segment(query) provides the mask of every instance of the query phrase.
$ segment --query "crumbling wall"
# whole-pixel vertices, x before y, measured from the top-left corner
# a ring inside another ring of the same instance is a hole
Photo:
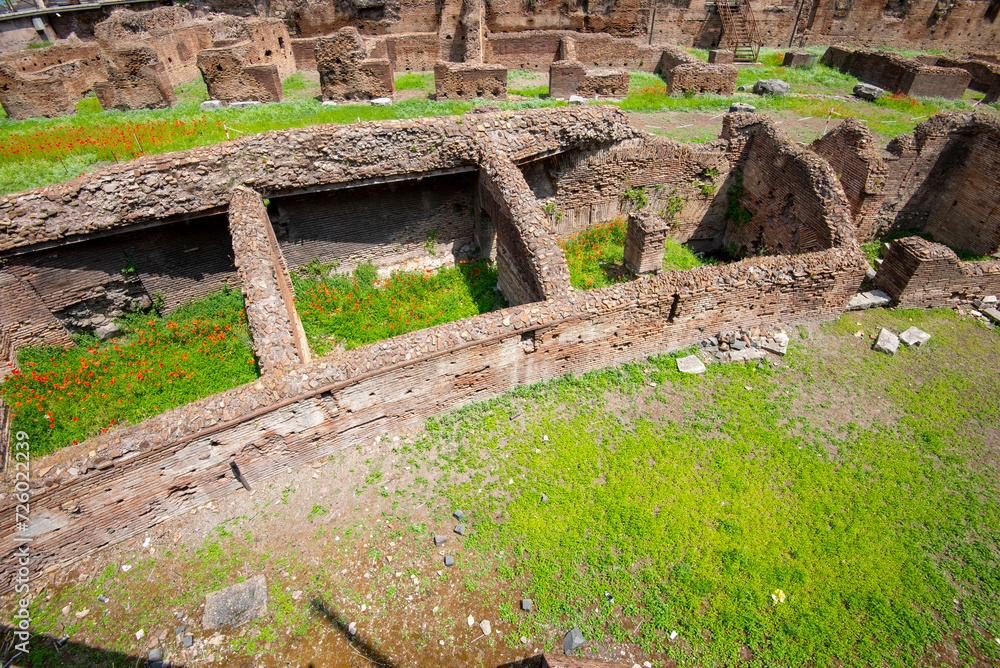
[[[434,68],[435,92],[436,100],[455,100],[480,99],[507,100],[507,69],[499,65],[472,65],[461,63],[446,63],[438,62]]]
[[[236,265],[244,298],[248,322],[261,371],[265,373],[290,368],[310,361],[310,355],[305,333],[294,306],[294,296],[286,265],[272,228],[263,199],[259,193],[243,186],[238,186],[234,189],[229,211],[229,227]]]
[[[735,66],[728,64],[710,64],[700,60],[680,48],[667,46],[663,48],[658,62],[654,71],[661,74],[665,81],[668,94],[675,94],[689,92],[705,94],[731,95],[735,90],[737,75]]]
[[[951,249],[943,245],[930,242],[918,237],[908,237],[892,241],[873,281],[875,286],[889,294],[898,305],[909,308],[929,308],[951,306],[958,300],[997,294],[1000,290],[1000,260],[990,260],[975,262],[961,262]]]
[[[557,61],[552,62],[549,68],[549,97],[567,99],[575,95],[585,97],[627,97],[630,78],[627,71],[602,69],[587,70],[582,62],[577,59],[575,39],[564,36],[561,42]]]
[[[322,95],[325,100],[363,100],[394,96],[393,69],[388,58],[374,59],[370,57],[370,45],[353,26],[342,29],[332,36],[316,39],[316,60],[319,73]]]
[[[535,195],[554,210],[548,225],[561,237],[590,226],[605,223],[633,209],[642,208],[659,214],[670,208],[670,237],[703,250],[714,250],[721,246],[725,225],[722,213],[725,207],[713,203],[720,185],[729,173],[730,165],[723,151],[689,146],[668,138],[646,135],[598,147],[565,153],[521,166]],[[634,202],[627,193],[634,193]]]
[[[32,74],[62,79],[69,98],[74,102],[80,99],[92,89],[93,83],[105,77],[100,55],[100,48],[97,43],[81,41],[73,35],[65,40],[59,40],[45,48],[29,49],[0,54],[0,63],[7,65],[11,68],[6,71],[16,76],[23,76]]]
[[[107,81],[95,83],[94,89],[102,108],[124,110],[171,108],[176,102],[176,97],[164,67],[153,47],[137,42],[132,42],[117,46],[104,54],[105,67],[108,77]]]
[[[295,59],[290,38],[284,24],[275,19],[253,19],[240,22],[227,31],[231,36],[223,40],[216,40],[213,48],[202,50],[197,57],[197,65],[206,84],[210,98],[226,103],[242,101],[254,101],[266,103],[283,101],[282,79],[295,72]]]
[[[945,57],[936,59],[936,66],[941,67],[961,68],[969,72],[972,78],[967,87],[986,94],[983,100],[986,104],[997,102],[1000,97],[1000,64],[971,58],[961,59]]]
[[[852,50],[841,47],[831,47],[824,55],[820,62],[876,86],[913,97],[943,97],[947,99],[961,99],[973,76],[967,71],[957,68],[924,65],[913,59],[908,59],[890,52],[875,52],[862,49]]]
[[[637,37],[646,33],[653,4],[643,0],[618,0],[612,3],[593,4],[579,3],[568,4],[553,2],[541,2],[526,4],[520,0],[485,0],[488,11],[488,29],[495,34],[523,31],[531,29],[546,30],[571,30],[586,33],[603,33],[617,37]]]
[[[602,33],[579,33],[566,30],[538,30],[488,34],[484,56],[485,62],[503,65],[509,68],[527,70],[545,70],[552,62],[566,58],[560,54],[560,44],[566,39],[575,43],[576,59],[585,67],[596,69],[619,68],[651,72],[656,65],[662,48]]]
[[[498,275],[498,288],[510,304],[522,304],[556,298],[567,294],[570,289],[569,273],[564,255],[556,237],[546,229],[545,215],[520,171],[504,155],[488,143],[482,150],[479,177],[479,199],[482,207],[489,215],[495,232]]]
[[[228,467],[232,460],[254,487],[288,467],[314,461],[392,429],[415,425],[431,416],[498,395],[518,386],[623,363],[696,343],[709,331],[725,329],[737,321],[744,326],[811,323],[838,317],[863,280],[864,265],[857,251],[835,249],[803,255],[761,258],[670,273],[456,321],[351,350],[335,360],[327,357],[282,373],[268,373],[256,381],[167,412],[143,422],[85,442],[34,464],[32,499],[39,512],[33,518],[32,560],[38,570],[64,564],[109,544],[123,542],[152,526],[239,488]],[[0,553],[5,567],[13,563],[14,512],[0,512]],[[6,567],[0,589],[10,589],[17,568]]]
[[[984,255],[1000,251],[1000,124],[995,115],[982,112],[951,112],[935,116],[917,126],[913,135],[899,136],[888,145],[886,158],[888,170],[884,204],[879,219],[879,226],[898,231],[915,231],[929,233],[940,243]]]
[[[883,204],[888,171],[888,167],[883,159],[875,137],[865,124],[855,119],[847,119],[832,131],[812,142],[810,148],[827,161],[836,173],[848,199],[859,240],[871,238],[877,230],[876,224]]]
[[[65,64],[52,66],[33,73],[18,73],[10,65],[0,63],[0,103],[8,117],[13,120],[22,120],[35,117],[45,117],[52,118],[75,113],[75,102],[80,98],[73,95],[67,83],[79,67],[77,60]]]
[[[768,118],[748,113],[735,113],[724,116],[722,138],[727,144],[731,161],[736,165],[726,188],[730,200],[727,213],[728,223],[724,244],[742,254],[773,254],[800,253],[856,244],[856,232],[849,203],[836,175],[826,161],[779,132]]]

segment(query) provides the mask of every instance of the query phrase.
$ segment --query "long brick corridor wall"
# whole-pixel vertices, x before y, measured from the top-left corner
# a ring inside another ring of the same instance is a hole
[[[37,463],[33,496],[33,566],[43,569],[66,563],[106,545],[121,541],[239,487],[228,471],[233,460],[253,485],[286,468],[315,460],[392,429],[417,424],[427,417],[499,394],[519,385],[617,364],[688,345],[736,322],[743,325],[794,324],[830,319],[841,313],[863,279],[864,265],[857,250],[835,249],[806,255],[763,258],[660,275],[601,290],[588,291],[442,325],[349,351],[336,361],[324,358],[283,373],[264,374],[259,380],[169,412],[132,427],[91,440]],[[0,513],[0,562],[9,567],[13,558],[13,511]],[[16,569],[4,568],[0,589],[8,589]]]
[[[875,286],[889,294],[899,306],[910,308],[930,308],[952,306],[957,299],[967,299],[1000,293],[1000,260],[990,260],[974,262],[962,262],[951,249],[943,245],[930,242],[918,237],[908,237],[892,241],[874,279]]]

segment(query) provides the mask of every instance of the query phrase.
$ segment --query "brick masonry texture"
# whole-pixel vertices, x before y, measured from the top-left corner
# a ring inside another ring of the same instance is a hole
[[[729,159],[740,167],[729,179],[737,187],[740,205],[750,213],[750,220],[741,224],[731,223],[727,228],[724,244],[739,247],[741,254],[803,253],[826,248],[856,244],[856,231],[847,197],[835,173],[826,161],[778,131],[770,119],[752,113],[735,113],[724,116],[722,136]]]
[[[995,115],[979,112],[952,112],[935,116],[917,126],[913,135],[904,135],[891,141],[884,156],[888,169],[883,206],[876,225],[880,228],[903,232],[913,230],[930,233],[938,242],[983,255],[1000,252],[1000,122]]]
[[[363,37],[354,27],[345,27],[332,36],[317,39],[315,52],[316,68],[319,72],[323,100],[363,100],[394,96],[394,81],[392,65],[387,58],[376,59],[372,58],[373,42]]]
[[[34,117],[53,117],[73,112],[76,101],[92,88],[94,83],[105,78],[98,45],[91,43],[85,43],[73,36],[69,39],[59,41],[48,47],[15,52],[0,55],[0,102],[9,118],[16,120]]]
[[[889,294],[899,306],[911,308],[927,308],[951,306],[958,300],[1000,293],[1000,260],[990,260],[974,262],[962,262],[950,248],[927,241],[919,237],[908,237],[892,241],[874,280],[875,286]]]
[[[477,99],[506,100],[508,75],[506,67],[494,65],[445,63],[438,62],[434,68],[435,94],[437,100],[460,100]]]
[[[306,337],[294,305],[294,296],[285,263],[273,232],[262,197],[256,191],[240,186],[234,189],[229,211],[229,224],[236,265],[243,293],[247,316],[260,369],[264,372],[291,368],[298,364],[310,361]]]
[[[943,97],[949,99],[961,99],[973,76],[964,69],[924,65],[914,59],[909,59],[890,52],[878,52],[861,49],[854,50],[844,47],[830,47],[819,62],[839,69],[843,72],[893,93],[899,92],[912,97]]]
[[[969,72],[972,77],[968,88],[987,94],[982,101],[987,104],[998,101],[1000,94],[1000,64],[972,58],[959,59],[946,57],[941,57],[934,63],[940,67],[960,68]]]
[[[700,60],[680,48],[667,46],[663,48],[655,71],[661,74],[665,80],[668,93],[673,94],[689,92],[731,95],[735,89],[737,74],[735,66],[728,64],[711,64]]]
[[[176,101],[175,94],[167,76],[166,70],[152,46],[137,42],[130,42],[106,52],[104,57],[108,80],[94,84],[94,90],[103,109],[129,110],[166,108],[172,106]]]
[[[834,130],[812,142],[810,148],[828,162],[837,175],[848,199],[859,239],[863,240],[872,237],[884,199],[883,194],[887,180],[888,167],[883,158],[875,137],[865,124],[855,119],[847,119]]]
[[[599,97],[615,97],[622,98],[627,96],[630,78],[628,72],[620,70],[588,70],[578,61],[563,60],[552,63],[549,69],[549,96],[566,99],[574,95],[590,98]]]
[[[745,324],[802,323],[829,319],[841,313],[863,279],[864,264],[856,250],[835,249],[806,255],[759,258],[732,264],[663,274],[606,289],[576,293],[557,299],[508,309],[428,329],[349,351],[337,360],[323,358],[285,373],[265,373],[259,380],[90,441],[39,463],[33,502],[40,510],[32,556],[39,569],[61,564],[113,542],[123,541],[156,522],[179,515],[240,485],[227,473],[232,459],[252,485],[288,467],[311,461],[394,428],[417,424],[426,417],[499,394],[515,386],[620,363],[693,343],[737,321]],[[3,564],[12,560],[13,512],[1,517]],[[14,570],[7,568],[0,587],[9,587]],[[94,449],[94,458],[80,455]],[[80,475],[68,474],[71,464]]]
[[[667,222],[663,217],[654,215],[647,212],[635,212],[629,215],[624,248],[624,265],[635,275],[640,276],[659,273],[662,267],[665,246],[668,230]]]
[[[241,24],[234,38],[216,41],[213,48],[200,51],[197,56],[197,65],[207,86],[209,98],[228,103],[241,101],[280,102],[284,98],[280,80],[290,75],[296,70],[291,41],[286,26],[278,19],[250,19]]]
[[[372,123],[279,131],[170,155],[151,156],[107,168],[67,183],[0,198],[1,255],[0,323],[39,322],[34,338],[68,336],[65,323],[110,294],[113,280],[125,283],[114,299],[134,299],[119,263],[133,259],[138,278],[195,286],[152,255],[130,255],[144,237],[166,257],[179,255],[170,238],[193,242],[173,225],[216,230],[191,250],[188,275],[228,242],[238,262],[256,349],[266,360],[261,379],[59,452],[35,463],[35,558],[40,569],[63,564],[238,488],[227,465],[234,460],[252,484],[284,470],[453,408],[500,394],[518,385],[616,364],[687,345],[738,322],[745,325],[795,324],[836,318],[859,289],[867,266],[858,248],[850,202],[829,163],[776,131],[768,119],[752,114],[727,114],[721,139],[695,149],[637,131],[612,107],[590,106]],[[290,349],[297,333],[283,249],[294,250],[293,234],[312,234],[288,212],[350,189],[360,197],[395,187],[429,201],[416,220],[434,221],[450,205],[472,203],[471,218],[453,211],[454,235],[471,233],[496,253],[501,288],[512,307],[309,361]],[[747,241],[784,254],[651,276],[601,290],[573,291],[554,225],[541,202],[558,201],[582,211],[593,198],[639,217],[655,216],[672,192],[689,196],[670,233],[694,239],[702,228],[712,229],[717,244],[754,228]],[[988,145],[996,126],[975,114],[938,116],[892,145],[897,166],[908,155],[912,166],[958,137]],[[1000,262],[956,263],[921,299],[994,288]],[[907,281],[892,250],[875,281],[903,296],[931,280],[912,270]],[[623,184],[661,185],[656,205],[637,212],[620,200]],[[721,216],[738,174],[742,174],[740,200],[752,219],[736,231]],[[0,533],[12,536],[13,512],[0,513]],[[948,260],[947,253],[932,248],[920,267]],[[273,235],[263,197],[271,197],[279,235]],[[0,561],[10,565],[14,546],[4,537]],[[213,277],[232,276],[232,261],[219,263]],[[894,180],[897,189],[907,189],[915,174]],[[434,194],[435,183],[455,191],[453,196]],[[89,272],[64,278],[93,262]],[[10,587],[10,567],[0,586]]]

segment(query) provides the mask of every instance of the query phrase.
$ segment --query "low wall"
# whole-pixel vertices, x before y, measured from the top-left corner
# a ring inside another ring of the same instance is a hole
[[[969,72],[972,78],[968,86],[972,89],[986,94],[982,102],[986,104],[997,102],[1000,94],[1000,64],[971,59],[961,59],[942,57],[937,59],[936,64],[939,67],[959,68]]]
[[[654,71],[661,74],[665,81],[668,93],[676,94],[689,92],[703,94],[731,95],[735,91],[737,73],[735,66],[728,64],[713,64],[707,63],[691,55],[681,48],[664,46]]]
[[[549,97],[567,99],[575,94],[586,98],[601,97],[613,97],[624,98],[628,93],[630,78],[628,72],[617,70],[588,70],[578,61],[563,60],[552,63],[549,69]]]
[[[975,262],[962,262],[950,248],[930,242],[918,237],[908,237],[892,241],[873,281],[874,285],[891,296],[897,305],[910,308],[929,308],[951,306],[958,299],[967,299],[1000,293],[1000,259]]]
[[[561,59],[560,42],[566,38],[575,42],[576,58],[584,67],[596,69],[619,68],[652,72],[658,61],[662,47],[652,46],[629,39],[619,38],[609,34],[595,33],[581,33],[568,30],[534,30],[522,32],[492,32],[486,42],[484,60],[489,63],[501,64],[511,69],[532,70],[546,70],[552,63]]]
[[[267,374],[254,382],[182,407],[34,463],[32,506],[32,563],[40,572],[67,563],[111,543],[117,543],[241,487],[230,475],[229,462],[234,461],[251,485],[258,485],[287,467],[313,461],[391,430],[418,424],[427,417],[500,394],[519,385],[618,364],[698,342],[709,333],[740,325],[796,324],[831,319],[840,314],[863,280],[864,264],[857,250],[838,249],[790,257],[772,257],[664,274],[600,290],[575,293],[556,300],[525,305],[435,327],[349,351],[336,360],[323,358],[284,374]],[[10,589],[14,575],[14,512],[5,506],[0,516],[1,589]]]
[[[507,101],[507,68],[497,65],[488,65],[448,63],[439,62],[434,66],[435,100],[456,100],[485,99]]]
[[[852,50],[842,47],[830,47],[819,62],[885,89],[892,93],[900,93],[913,97],[943,97],[947,99],[961,99],[973,76],[966,70],[924,65],[912,59],[908,59],[893,53],[862,50]]]

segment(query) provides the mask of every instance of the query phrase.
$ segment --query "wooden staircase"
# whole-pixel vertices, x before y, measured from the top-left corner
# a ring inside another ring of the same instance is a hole
[[[723,23],[723,39],[727,46],[733,51],[735,60],[742,62],[757,62],[762,42],[749,0],[717,0],[716,5]]]

